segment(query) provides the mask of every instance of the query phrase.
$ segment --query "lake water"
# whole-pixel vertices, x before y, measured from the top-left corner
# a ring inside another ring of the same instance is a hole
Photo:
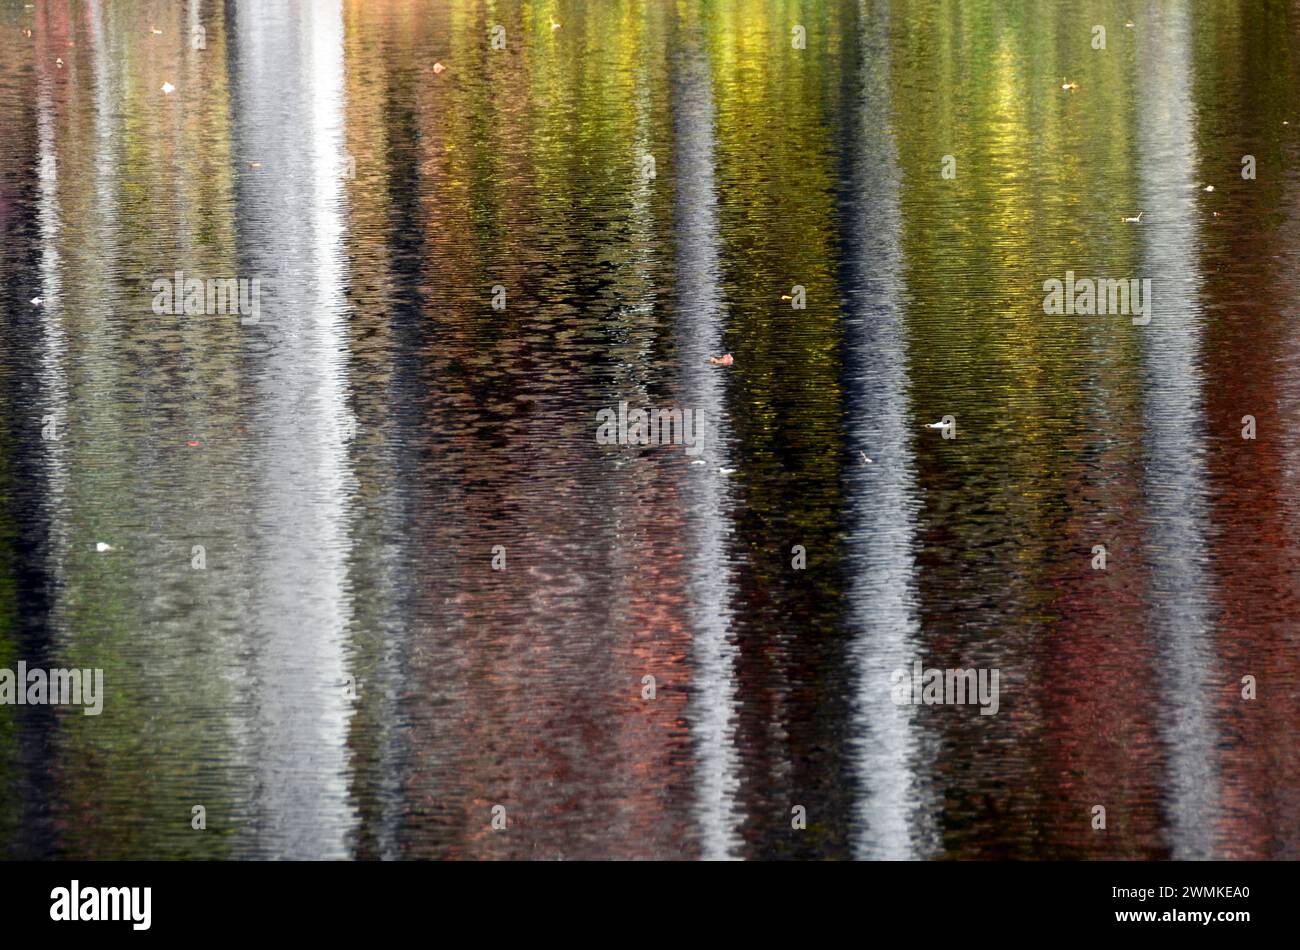
[[[1297,9],[1233,1],[763,0],[52,2],[0,5],[0,668],[103,669],[103,707],[0,705],[0,854],[12,858],[1300,858],[1300,34]],[[997,707],[895,703],[893,671],[925,667],[999,671]],[[620,407],[689,409],[707,423],[695,445],[601,445],[597,414]],[[1075,277],[1151,281],[1145,316],[1045,312],[1045,281]],[[158,307],[158,283],[186,279],[258,280],[256,314]]]

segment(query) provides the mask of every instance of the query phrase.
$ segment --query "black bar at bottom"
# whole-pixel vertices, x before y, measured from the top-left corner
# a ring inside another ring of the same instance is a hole
[[[836,864],[534,863],[185,863],[53,862],[0,864],[6,932],[92,935],[232,936],[365,937],[422,925],[465,924],[472,934],[549,940],[579,933],[611,940],[659,940],[704,924],[777,942],[785,936],[798,940],[842,926],[882,939],[901,928],[921,940],[984,939],[1030,927],[1029,933],[1071,936],[1132,934],[1135,938],[1232,940],[1280,931],[1292,918],[1293,908],[1283,906],[1294,866],[1284,863],[877,863]],[[70,919],[75,880],[78,921]],[[83,920],[91,916],[118,916],[118,920]],[[144,888],[149,888],[146,928]]]

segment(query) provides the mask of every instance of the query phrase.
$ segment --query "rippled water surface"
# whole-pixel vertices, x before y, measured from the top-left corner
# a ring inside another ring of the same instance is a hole
[[[1300,11],[1279,2],[941,0],[502,0],[62,0],[0,4],[0,667],[103,669],[103,714],[68,706],[0,705],[0,853],[10,857],[363,858],[1165,858],[1300,856],[1300,95]],[[997,714],[969,705],[895,705],[890,674],[915,663],[1001,672]],[[1152,279],[1150,320],[1044,312],[1044,282],[1077,276]],[[690,409],[708,422],[698,446],[599,444],[596,413],[620,405]],[[155,282],[185,277],[259,279],[259,313],[157,313]],[[923,427],[951,414],[957,438]]]

